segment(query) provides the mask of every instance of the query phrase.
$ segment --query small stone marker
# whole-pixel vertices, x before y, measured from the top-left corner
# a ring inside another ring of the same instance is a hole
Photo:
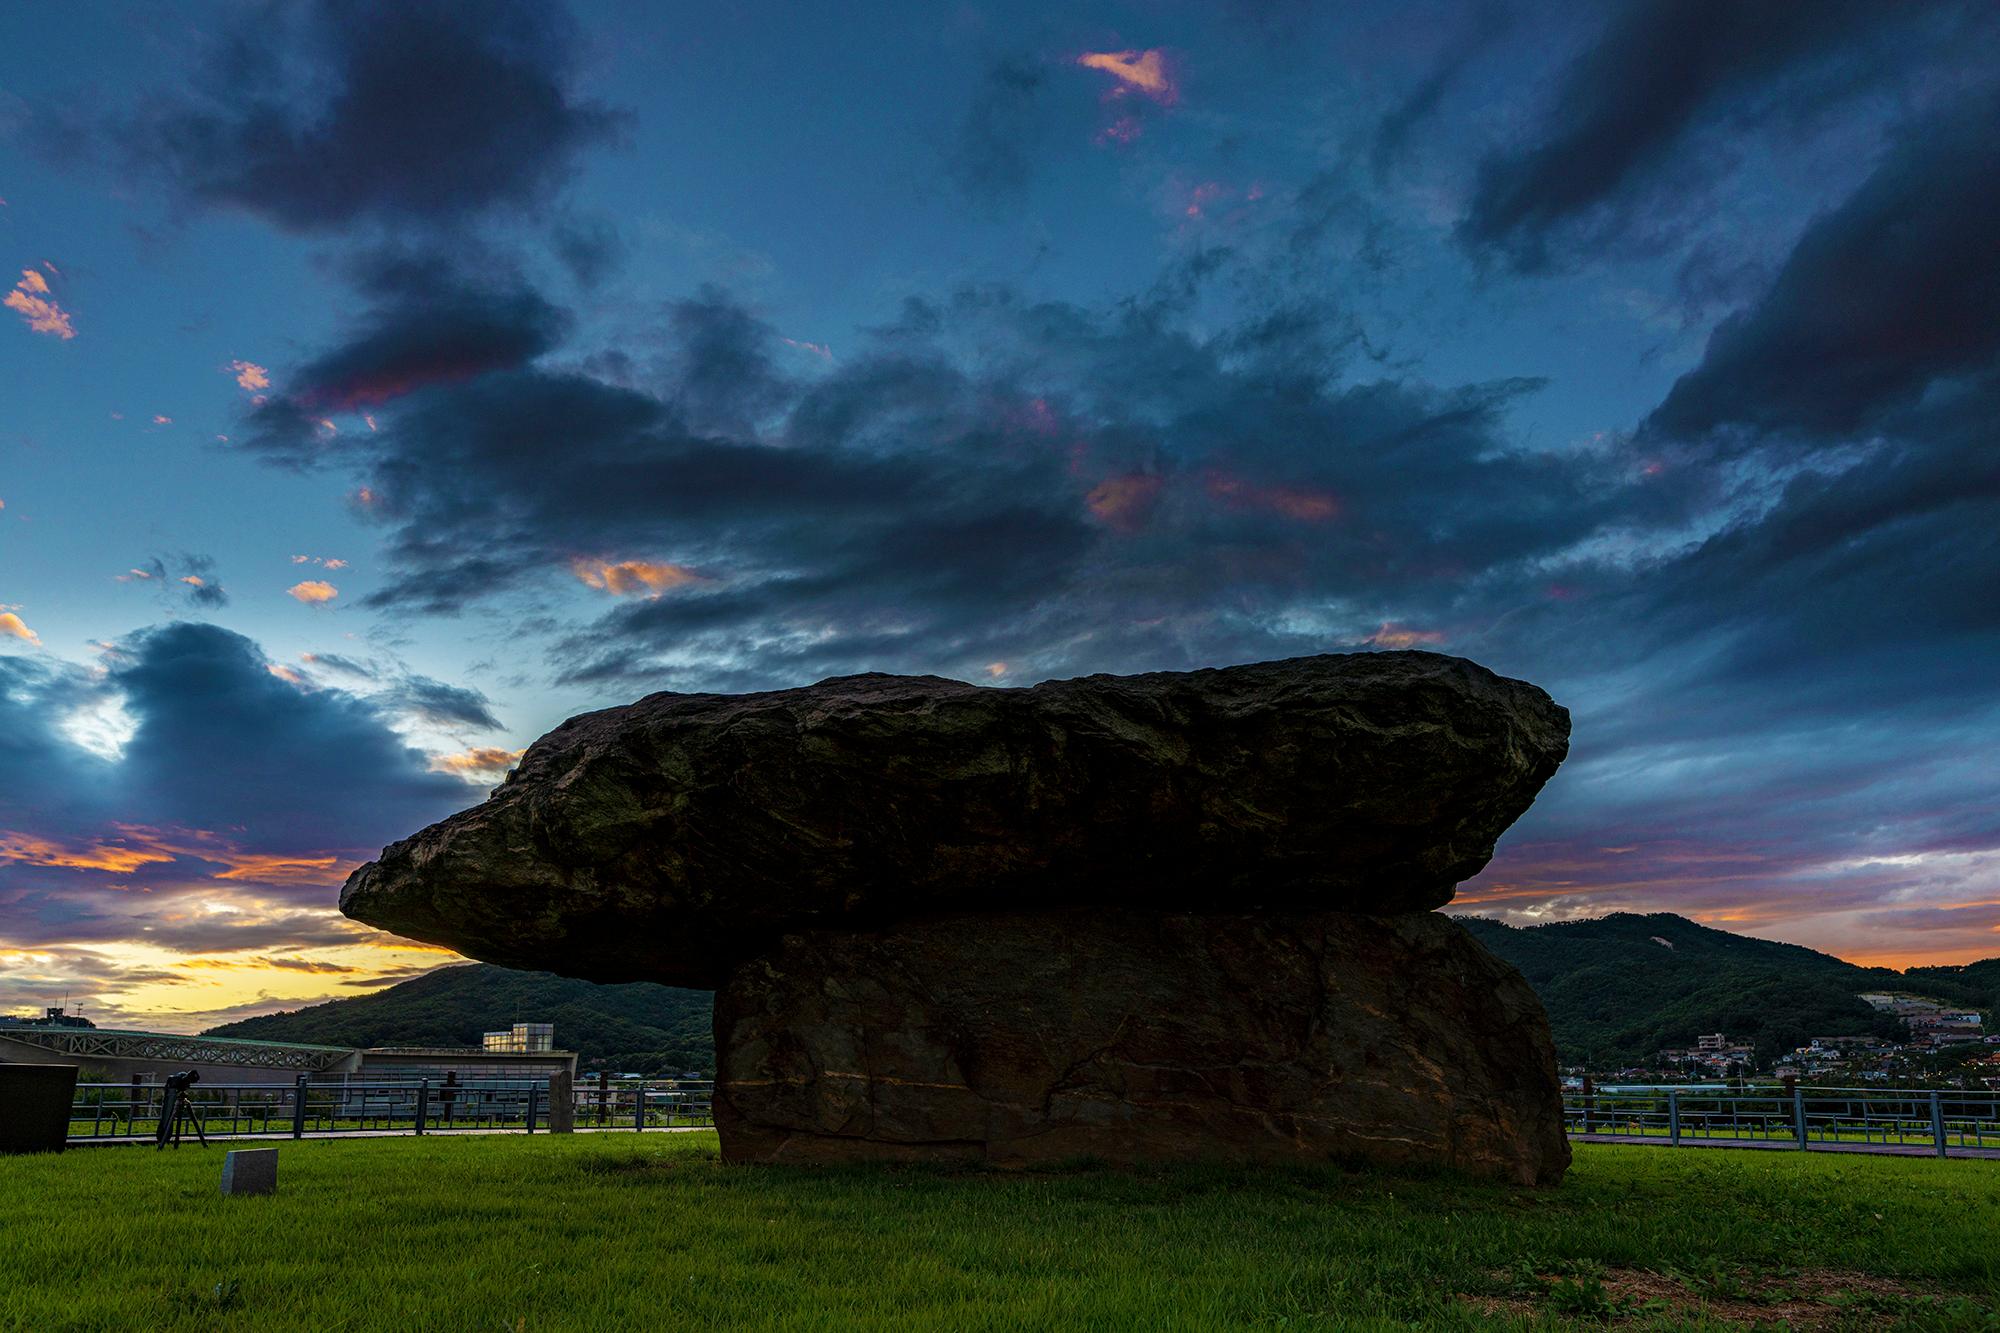
[[[278,1148],[229,1151],[225,1157],[219,1191],[224,1195],[263,1195],[275,1193],[277,1184]]]

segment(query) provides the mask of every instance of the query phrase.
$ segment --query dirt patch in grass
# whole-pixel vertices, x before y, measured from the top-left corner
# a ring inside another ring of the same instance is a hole
[[[1522,1319],[1554,1317],[1616,1323],[1704,1318],[1710,1322],[1799,1329],[1871,1327],[1926,1313],[1992,1314],[1964,1298],[1945,1298],[1903,1282],[1858,1272],[1822,1268],[1764,1272],[1718,1267],[1700,1271],[1664,1273],[1641,1269],[1564,1265],[1564,1271],[1542,1272],[1525,1267],[1489,1272],[1497,1291],[1461,1294],[1460,1299],[1484,1315]]]

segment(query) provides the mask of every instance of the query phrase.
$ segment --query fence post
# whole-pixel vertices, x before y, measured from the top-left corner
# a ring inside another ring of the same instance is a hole
[[[1792,1092],[1794,1127],[1798,1147],[1802,1152],[1809,1148],[1803,1092],[1794,1085]]]
[[[532,1083],[528,1086],[525,1122],[526,1132],[530,1134],[534,1132],[535,1121],[537,1116],[539,1088]]]
[[[1947,1155],[1945,1135],[1940,1097],[1939,1092],[1933,1091],[1929,1095],[1930,1111],[1935,1153],[1939,1158]]]
[[[420,1079],[416,1105],[414,1131],[419,1137],[425,1133],[429,1106],[429,1078]]]
[[[1678,1094],[1677,1090],[1668,1090],[1668,1103],[1670,1146],[1679,1146],[1681,1133]]]
[[[610,1071],[606,1069],[599,1072],[598,1079],[597,1108],[597,1123],[601,1128],[609,1122],[609,1085]]]
[[[1595,1089],[1592,1076],[1587,1073],[1582,1076],[1580,1089],[1583,1115],[1583,1130],[1585,1134],[1593,1133],[1593,1113],[1595,1101]]]
[[[633,1128],[637,1132],[643,1132],[645,1125],[645,1079],[639,1079],[634,1086],[634,1095],[635,1107]]]
[[[575,1126],[575,1111],[572,1075],[565,1069],[552,1074],[549,1081],[549,1132],[554,1133],[573,1133]]]
[[[294,1088],[294,1105],[292,1135],[293,1139],[302,1139],[305,1132],[308,1076],[302,1073],[296,1076]]]

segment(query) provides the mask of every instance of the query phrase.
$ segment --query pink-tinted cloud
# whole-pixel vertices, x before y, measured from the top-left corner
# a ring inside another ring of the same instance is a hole
[[[0,302],[4,307],[15,311],[22,316],[31,331],[69,340],[76,336],[71,314],[63,309],[52,299],[47,281],[35,269],[23,269],[21,278]]]
[[[306,580],[298,583],[287,589],[287,593],[295,599],[307,605],[323,604],[334,600],[338,595],[337,589],[331,584],[322,580]]]
[[[1161,49],[1149,49],[1144,51],[1094,52],[1081,54],[1076,61],[1081,66],[1110,74],[1117,82],[1112,91],[1116,96],[1135,91],[1165,105],[1170,105],[1177,98],[1177,88],[1170,74]]]
[[[1086,506],[1095,518],[1120,532],[1134,532],[1143,527],[1151,513],[1163,485],[1163,479],[1158,475],[1136,472],[1130,472],[1106,478],[1085,496]]]
[[[356,862],[327,853],[276,854],[247,851],[209,831],[116,824],[102,837],[66,840],[0,828],[0,863],[96,872],[126,878],[148,866],[169,865],[185,857],[221,868],[205,872],[203,879],[281,885],[327,885],[340,883]]]
[[[145,865],[170,863],[174,858],[172,853],[152,846],[136,845],[124,838],[101,842],[70,843],[16,831],[0,830],[0,862],[52,868],[92,870],[127,876]]]
[[[1405,649],[1423,646],[1442,644],[1447,637],[1442,631],[1417,629],[1395,622],[1384,621],[1376,631],[1363,640],[1378,647],[1394,649]]]
[[[587,586],[619,595],[649,591],[652,595],[705,580],[703,575],[684,566],[664,562],[629,560],[614,563],[580,558],[571,562],[572,573]]]
[[[509,750],[498,747],[474,747],[464,751],[433,756],[430,763],[432,771],[448,773],[474,781],[495,780],[502,778],[526,750]]]
[[[0,610],[0,635],[10,636],[37,646],[41,644],[40,636],[24,623],[17,613],[11,610]]]
[[[779,340],[796,349],[806,352],[830,363],[834,358],[829,346],[825,344],[803,341],[781,336]]]
[[[1143,129],[1142,123],[1136,116],[1122,115],[1113,120],[1096,134],[1095,140],[1100,146],[1123,145],[1130,144],[1140,137]]]
[[[1326,522],[1338,517],[1341,511],[1340,499],[1331,492],[1320,489],[1251,483],[1231,473],[1217,470],[1207,474],[1206,488],[1209,495],[1220,504],[1233,509],[1265,509],[1291,520],[1302,522]]]
[[[247,391],[255,392],[265,390],[271,386],[267,369],[254,363],[243,360],[235,360],[228,363],[227,372],[233,374],[240,387]]]

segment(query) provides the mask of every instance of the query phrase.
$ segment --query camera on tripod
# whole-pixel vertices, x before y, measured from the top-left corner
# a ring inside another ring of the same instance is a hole
[[[170,1142],[178,1149],[184,1126],[192,1126],[199,1141],[206,1147],[206,1140],[199,1114],[187,1097],[188,1090],[201,1079],[198,1070],[185,1070],[168,1074],[163,1081],[164,1099],[156,1129],[156,1146],[163,1149]]]

